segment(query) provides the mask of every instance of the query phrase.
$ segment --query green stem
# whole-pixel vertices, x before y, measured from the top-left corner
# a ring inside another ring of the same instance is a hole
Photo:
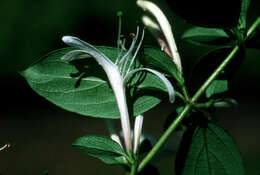
[[[191,109],[191,105],[189,104],[187,104],[184,109],[180,114],[173,122],[169,127],[164,133],[158,141],[154,146],[152,149],[146,156],[139,165],[137,171],[138,172],[139,172],[146,166],[156,153],[161,147],[170,135],[176,128],[179,125],[183,119],[187,114],[190,110]]]
[[[185,108],[183,110],[178,116],[164,133],[158,141],[146,156],[141,162],[137,168],[137,172],[140,172],[150,161],[158,151],[168,138],[175,129],[180,125],[182,121],[187,115],[192,108],[192,106],[199,98],[205,91],[212,81],[216,79],[217,77],[221,72],[228,64],[239,50],[239,46],[235,46],[230,53],[225,59],[211,75],[203,84],[191,99],[191,103],[186,104]],[[257,19],[252,25],[249,29],[247,35],[248,36],[255,30],[260,23],[260,17],[257,18]]]
[[[260,22],[260,15],[251,26],[248,30],[247,33],[247,37],[251,35],[255,29],[259,26]]]
[[[135,163],[131,165],[131,170],[130,175],[135,175],[136,174],[136,170],[137,166]]]
[[[216,78],[227,65],[232,59],[238,51],[239,50],[239,46],[235,46],[230,53],[225,59],[211,75],[203,84],[195,94],[192,98],[191,102],[195,103],[199,98],[205,91],[208,87],[211,82],[216,79]]]
[[[157,152],[165,142],[171,134],[177,127],[187,115],[192,108],[192,104],[193,103],[195,103],[204,92],[212,81],[216,78],[225,67],[231,60],[234,56],[237,51],[239,50],[239,46],[235,46],[231,52],[226,58],[212,74],[199,89],[192,98],[191,100],[192,103],[187,104],[183,110],[178,116],[164,133],[152,149],[146,156],[142,161],[138,167],[137,171],[139,172],[144,168]]]

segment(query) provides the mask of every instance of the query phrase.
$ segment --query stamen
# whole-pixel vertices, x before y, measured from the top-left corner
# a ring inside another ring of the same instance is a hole
[[[134,39],[136,36],[134,33],[130,33],[129,36]]]
[[[122,19],[121,20],[122,12],[120,11],[118,11],[117,15],[119,18],[118,30],[117,45],[117,57],[116,62],[117,62],[120,56],[119,57],[120,52],[119,49],[121,42],[121,38],[120,40],[121,35],[121,31]]]
[[[132,65],[133,64],[139,50],[143,41],[144,37],[145,29],[143,29],[142,35],[140,41],[136,50],[130,64],[126,73],[127,74],[129,72]]]
[[[137,40],[139,33],[139,26],[137,26],[136,37],[134,38],[133,39],[132,43],[128,51],[121,60],[119,64],[120,68],[120,71],[122,75],[125,71],[125,68],[127,64],[128,58],[134,48],[134,46]]]
[[[125,48],[125,44],[126,40],[124,37],[122,45],[120,42],[121,46],[120,53],[118,54],[115,64],[118,65],[120,58],[124,50],[127,50]]]
[[[122,13],[120,10],[117,14],[117,15],[119,18],[118,34],[117,44],[118,54],[119,56],[119,50],[121,39],[120,41],[121,32],[122,18],[121,20],[122,14]]]

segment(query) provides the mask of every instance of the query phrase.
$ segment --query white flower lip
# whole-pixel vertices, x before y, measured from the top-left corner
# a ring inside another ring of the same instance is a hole
[[[180,57],[178,52],[177,48],[173,35],[171,26],[166,17],[160,9],[160,8],[153,3],[149,1],[145,0],[137,0],[136,4],[140,7],[145,11],[147,10],[148,11],[155,17],[158,22],[163,33],[167,41],[168,46],[169,44],[170,51],[173,57],[173,60],[179,71],[182,72],[182,69]],[[152,27],[154,26],[149,26],[148,24],[148,27]]]

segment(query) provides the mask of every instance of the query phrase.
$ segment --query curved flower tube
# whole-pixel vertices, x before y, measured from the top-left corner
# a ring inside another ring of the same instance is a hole
[[[124,138],[126,149],[129,153],[132,150],[131,137],[130,131],[131,132],[130,126],[129,115],[126,100],[125,94],[125,90],[123,84],[123,78],[120,73],[117,66],[108,58],[101,52],[96,49],[96,48],[85,42],[75,37],[69,36],[64,36],[62,39],[65,43],[73,47],[79,48],[82,53],[85,53],[91,55],[102,67],[106,73],[112,88],[116,97],[118,108],[119,109],[121,122]],[[69,52],[60,59],[68,61],[69,60],[73,60],[78,58],[77,56],[73,58],[72,59],[71,55],[76,52],[71,51],[74,53]],[[78,49],[77,52],[78,54]]]

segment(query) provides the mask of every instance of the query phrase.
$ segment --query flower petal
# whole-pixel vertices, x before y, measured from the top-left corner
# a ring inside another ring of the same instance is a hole
[[[168,91],[169,99],[170,102],[173,103],[175,99],[175,92],[173,87],[169,80],[162,74],[159,72],[155,70],[147,68],[137,68],[139,69],[135,69],[131,71],[125,76],[124,81],[124,87],[129,79],[130,78],[136,73],[140,71],[146,71],[151,73],[155,75],[160,78],[166,87]]]
[[[70,62],[71,61],[78,59],[82,59],[90,57],[92,57],[84,51],[84,52],[81,50],[74,50],[72,51],[71,51],[64,55],[61,59],[62,60]]]
[[[148,29],[157,40],[160,46],[161,46],[161,50],[168,54],[171,57],[173,57],[170,50],[169,49],[166,39],[157,23],[153,21],[150,17],[144,15],[142,18],[142,20],[144,24],[144,25],[148,27]]]
[[[137,115],[135,119],[134,130],[134,153],[137,153],[138,147],[139,147],[140,139],[142,131],[143,120],[143,116],[142,115],[138,115],[138,117]]]
[[[173,56],[173,60],[176,65],[177,66],[179,71],[182,72],[182,69],[180,57],[177,49],[175,41],[173,35],[171,27],[167,19],[163,13],[158,6],[157,6],[153,3],[149,1],[143,0],[137,0],[137,5],[143,9],[144,11],[148,10],[157,20],[164,34],[170,49]]]
[[[84,51],[95,58],[98,61],[101,66],[103,66],[103,64],[115,64],[101,52],[93,46],[88,43],[83,41],[76,37],[69,36],[65,36],[63,37],[62,38],[63,42],[69,45],[70,46],[74,47],[79,48],[79,49]]]
[[[142,17],[142,22],[143,22],[145,26],[147,26],[150,31],[151,29],[152,34],[157,34],[155,35],[156,37],[158,33],[161,33],[161,30],[157,23],[155,22],[149,17],[145,15]],[[155,32],[157,33],[154,33]]]

